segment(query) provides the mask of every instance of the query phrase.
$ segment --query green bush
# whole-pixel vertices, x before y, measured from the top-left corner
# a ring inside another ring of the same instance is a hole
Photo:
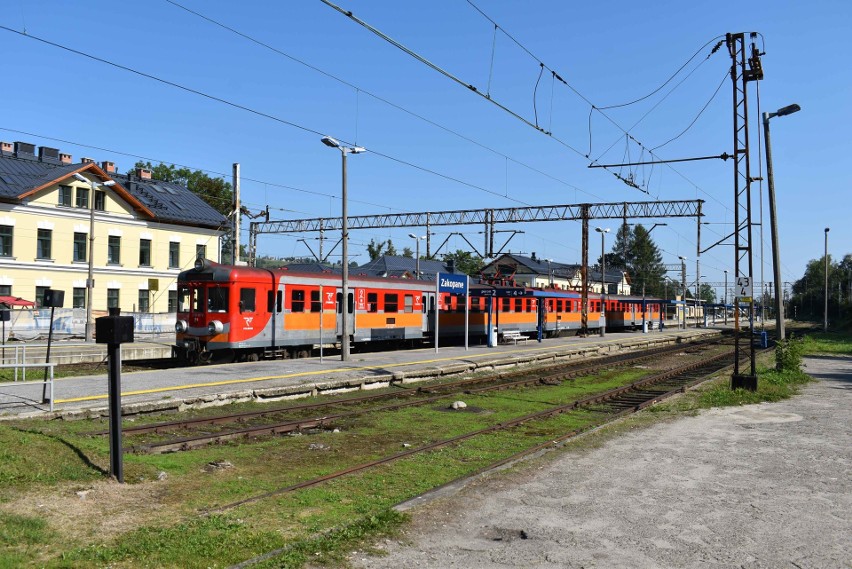
[[[775,350],[775,357],[777,369],[787,371],[798,372],[802,370],[803,358],[805,348],[804,341],[800,338],[788,338],[777,343]]]

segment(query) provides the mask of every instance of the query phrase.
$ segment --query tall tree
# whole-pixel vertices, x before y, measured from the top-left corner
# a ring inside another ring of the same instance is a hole
[[[383,252],[386,242],[382,241],[377,242],[375,239],[371,239],[370,243],[367,246],[367,252],[369,257],[371,261],[375,261],[377,259],[382,256]]]
[[[459,249],[452,253],[448,253],[443,255],[444,262],[452,260],[457,271],[460,271],[468,275],[478,275],[485,264],[482,258],[468,251]]]
[[[708,303],[715,303],[716,299],[716,293],[713,287],[708,284],[704,283],[700,285],[699,299],[704,301]]]
[[[622,224],[616,232],[615,241],[612,248],[612,252],[606,255],[606,261],[608,267],[619,268],[626,271],[630,265],[629,261],[633,247],[633,234],[628,224]],[[601,263],[599,258],[598,263]]]
[[[644,288],[645,295],[654,296],[662,296],[664,292],[664,286],[665,266],[662,261],[662,256],[650,236],[650,232],[638,223],[632,230],[629,225],[622,225],[617,234],[615,242],[611,253],[607,255],[608,266],[617,267],[627,271],[630,278],[633,294],[642,294]]]

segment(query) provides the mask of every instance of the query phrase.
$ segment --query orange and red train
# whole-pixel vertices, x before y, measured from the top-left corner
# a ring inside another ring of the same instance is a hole
[[[465,327],[465,303],[468,309],[467,323],[470,340],[482,342],[491,334],[494,340],[511,331],[527,335],[548,337],[576,333],[582,328],[581,296],[577,292],[486,284],[471,284],[468,295],[437,294],[434,281],[353,276],[349,280],[349,298],[343,304],[340,275],[330,273],[308,273],[220,264],[200,258],[193,269],[181,272],[178,278],[178,305],[175,352],[177,358],[193,363],[211,360],[255,360],[272,357],[287,358],[309,356],[316,345],[338,343],[342,333],[342,309],[347,309],[347,332],[354,347],[384,342],[390,345],[433,341],[437,314],[440,342],[463,338]],[[607,301],[606,326],[613,329],[638,328],[645,321],[658,321],[660,317],[660,300],[611,295]],[[601,300],[589,298],[587,328],[593,331],[602,325]]]

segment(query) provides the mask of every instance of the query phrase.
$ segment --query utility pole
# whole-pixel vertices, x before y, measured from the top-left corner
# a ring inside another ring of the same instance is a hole
[[[683,292],[683,296],[681,299],[683,302],[683,329],[686,330],[686,257],[680,257],[680,288]]]
[[[830,228],[826,226],[825,231],[824,267],[824,290],[825,294],[824,307],[824,323],[823,327],[824,333],[828,328],[828,298],[829,294],[828,283],[828,267],[829,263],[828,258],[828,235]]]
[[[233,203],[234,215],[234,221],[232,245],[233,246],[232,255],[232,264],[237,265],[239,260],[240,240],[241,207],[240,188],[240,163],[233,163],[233,193],[234,199]]]

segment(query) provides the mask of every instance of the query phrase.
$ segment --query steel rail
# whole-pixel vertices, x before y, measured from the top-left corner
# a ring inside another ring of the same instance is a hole
[[[511,428],[534,420],[548,418],[617,396],[630,389],[634,389],[650,383],[654,378],[646,378],[624,386],[615,388],[604,393],[578,400],[479,429],[450,438],[434,442],[318,477],[207,510],[207,514],[220,513],[236,507],[293,491],[317,485],[324,482],[395,461],[410,456],[466,440],[481,435]],[[706,365],[707,361],[687,365],[653,376],[663,382],[675,376],[679,373],[688,373]],[[517,457],[554,444],[556,440],[564,440],[588,429],[573,430],[567,435],[513,455]],[[711,377],[732,364],[726,364],[705,375],[705,377]],[[503,459],[489,465],[488,469],[505,463],[510,459]],[[710,358],[717,362],[726,356],[730,359],[731,353]],[[622,416],[627,411],[619,411],[611,420]]]
[[[123,435],[134,435],[165,432],[188,428],[237,422],[279,414],[332,407],[342,405],[351,405],[372,401],[414,395],[418,393],[429,393],[439,390],[451,390],[467,386],[494,381],[495,376],[463,379],[431,386],[408,387],[396,386],[399,390],[394,392],[351,397],[330,401],[310,403],[203,418],[187,419],[124,427]],[[682,344],[657,348],[640,352],[631,352],[598,358],[589,363],[583,362],[569,362],[513,372],[503,372],[497,375],[499,379],[510,379],[514,377],[523,377],[537,371],[544,372],[557,368],[568,373],[576,369],[592,371],[598,368],[616,365],[626,365],[686,349]],[[724,339],[715,338],[708,341],[701,341],[690,344],[689,347],[702,347],[722,343]],[[108,430],[99,430],[87,434],[91,436],[104,436],[108,434]]]

